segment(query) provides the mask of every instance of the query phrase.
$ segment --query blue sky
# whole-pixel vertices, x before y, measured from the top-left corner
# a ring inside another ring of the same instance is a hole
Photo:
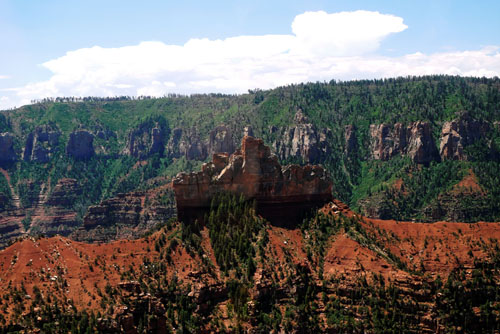
[[[500,1],[290,1],[118,1],[114,0],[58,1],[0,0],[0,108],[7,108],[48,96],[127,95],[161,95],[171,92],[185,93],[208,92],[241,93],[253,88],[268,88],[295,82],[338,79],[344,80],[404,75],[441,73],[480,76],[498,76],[500,72],[500,36]]]

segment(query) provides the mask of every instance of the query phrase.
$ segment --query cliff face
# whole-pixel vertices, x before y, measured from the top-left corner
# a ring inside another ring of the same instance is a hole
[[[281,167],[276,156],[271,155],[270,148],[264,145],[262,140],[247,136],[243,138],[241,150],[231,155],[225,154],[214,154],[212,162],[203,165],[201,172],[187,174],[181,172],[172,182],[177,204],[178,217],[182,220],[188,221],[203,218],[203,212],[207,210],[214,195],[221,192],[228,192],[244,196],[248,199],[255,199],[260,213],[269,220],[284,223],[297,220],[306,211],[316,206],[324,204],[332,199],[332,183],[322,166],[304,166],[292,165]]]
[[[8,133],[1,133],[0,136],[0,163],[3,162],[11,162],[17,160],[17,158],[16,154],[14,150],[14,137],[12,134]]]
[[[426,164],[439,158],[436,146],[435,146],[429,123],[420,121],[411,123],[406,127],[399,123],[393,125],[381,124],[378,125],[374,124],[370,125],[371,151],[371,157],[376,160],[386,161],[397,155],[402,155],[409,156],[415,162],[421,164]]]
[[[167,145],[167,153],[169,157],[174,158],[186,157],[189,160],[205,160],[209,155],[222,152],[231,153],[235,152],[234,137],[233,131],[224,125],[220,125],[210,131],[208,139],[204,141],[200,139],[199,133],[197,133],[195,129],[188,130],[184,130],[180,128],[176,128],[172,131],[172,135]],[[251,129],[246,129],[246,131],[251,131]]]
[[[463,114],[461,117],[455,120],[444,123],[441,134],[440,149],[440,155],[442,160],[468,160],[464,150],[466,146],[474,144],[478,140],[485,136],[490,128],[488,123],[471,119],[468,114]]]
[[[61,136],[61,132],[56,128],[49,125],[41,125],[43,126],[36,127],[34,131],[28,135],[25,146],[23,158],[26,161],[35,161],[45,163],[49,161],[53,154],[56,150],[59,143],[59,137]]]
[[[295,125],[285,128],[273,145],[274,150],[281,160],[286,160],[292,158],[301,158],[304,162],[313,163],[319,162],[323,158],[330,154],[328,140],[331,140],[332,134],[330,130],[326,128],[320,130],[308,120],[306,116],[299,110],[296,114],[294,120]]]
[[[74,157],[75,159],[84,160],[88,159],[95,155],[94,146],[93,147],[94,135],[86,130],[79,130],[71,133],[66,148],[66,153],[70,156]]]
[[[349,158],[355,154],[358,150],[358,142],[356,132],[356,127],[353,125],[347,125],[344,129],[344,137],[345,141],[344,146],[344,152],[348,159]]]
[[[151,128],[149,123],[142,123],[139,127],[133,130],[129,134],[128,139],[124,154],[130,155],[140,159],[145,159],[154,154],[159,154],[163,156],[166,142],[164,141],[167,136],[167,130],[157,124]]]

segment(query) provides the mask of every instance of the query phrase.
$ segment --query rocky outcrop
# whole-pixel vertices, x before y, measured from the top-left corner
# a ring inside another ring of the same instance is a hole
[[[241,151],[236,151],[233,155],[223,154],[214,154],[212,162],[204,164],[201,172],[187,174],[180,172],[172,182],[176,200],[178,216],[181,220],[190,221],[202,218],[215,194],[223,192],[228,192],[238,195],[242,195],[249,199],[255,199],[259,213],[271,221],[283,223],[296,222],[307,210],[332,200],[332,182],[324,169],[320,166],[304,166],[292,165],[281,167],[276,156],[271,155],[270,148],[264,145],[262,140],[247,136],[242,139]]]
[[[130,132],[128,138],[127,145],[124,151],[124,154],[130,155],[140,159],[145,159],[155,154],[163,155],[166,143],[166,139],[168,135],[168,131],[164,126],[160,126],[157,122],[154,126],[151,122],[144,122],[137,128]]]
[[[441,133],[440,148],[440,155],[442,160],[467,160],[467,156],[464,150],[468,145],[472,145],[478,140],[484,137],[490,128],[488,123],[471,119],[469,115],[465,113],[458,119],[444,123]]]
[[[66,154],[78,160],[85,160],[89,159],[95,155],[94,146],[93,147],[94,135],[86,130],[78,130],[71,133],[66,148]]]
[[[411,123],[407,128],[407,145],[404,154],[412,158],[413,161],[419,164],[426,164],[439,159],[438,152],[431,131],[429,123],[420,121]]]
[[[193,131],[185,131],[181,128],[176,128],[172,131],[172,135],[167,145],[167,154],[170,158],[174,158],[176,159],[184,156],[189,160],[202,160],[206,159],[207,155],[207,149],[206,145],[201,140],[198,134]]]
[[[167,145],[167,155],[172,158],[177,158],[184,157],[189,160],[204,160],[210,155],[216,153],[233,153],[235,150],[233,131],[224,125],[220,125],[210,131],[208,139],[203,141],[194,128],[186,131],[180,128],[176,128],[172,131],[172,135]],[[245,131],[252,132],[251,128],[247,127],[246,126]]]
[[[0,136],[0,163],[5,162],[12,162],[17,160],[17,157],[14,148],[14,136],[7,132],[5,133],[1,133]]]
[[[308,163],[316,163],[320,161],[325,157],[330,154],[330,147],[327,142],[332,136],[331,130],[326,128],[320,130],[308,120],[306,116],[299,110],[296,114],[294,120],[295,125],[287,127],[278,137],[273,146],[274,150],[280,159],[283,160],[298,158]],[[271,133],[275,133],[278,129],[270,129]]]
[[[48,162],[56,150],[59,143],[59,139],[62,133],[55,127],[48,125],[41,125],[43,126],[36,127],[34,131],[29,134],[26,140],[24,151],[23,159],[26,161],[35,161],[39,162],[44,163]]]
[[[119,239],[132,239],[140,237],[150,230],[158,224],[166,221],[175,215],[175,208],[173,204],[173,195],[170,189],[160,195],[144,192],[134,192],[123,194],[119,194],[115,197],[102,201],[100,204],[89,207],[87,212],[83,219],[83,228],[73,233],[72,238],[82,241],[107,241]],[[159,198],[163,198],[162,202],[157,201]]]
[[[406,128],[400,123],[396,123],[393,127],[387,124],[370,124],[371,150],[372,159],[386,161],[398,154],[403,153],[406,146]]]
[[[233,139],[233,135],[231,130],[225,126],[221,125],[222,126],[218,126],[210,132],[208,144],[208,148],[207,150],[209,154],[220,153],[227,153],[231,154],[235,151],[235,147]]]
[[[411,123],[406,127],[399,122],[392,126],[387,124],[374,124],[370,125],[370,135],[371,141],[370,146],[372,159],[386,161],[397,155],[409,156],[415,162],[421,164],[426,164],[439,158],[437,150],[432,135],[429,123],[420,121]]]

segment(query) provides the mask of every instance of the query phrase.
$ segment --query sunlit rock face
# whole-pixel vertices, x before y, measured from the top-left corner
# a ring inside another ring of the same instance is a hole
[[[372,124],[370,127],[370,136],[371,140],[370,147],[372,159],[386,161],[397,155],[409,156],[415,162],[419,164],[427,164],[433,161],[439,160],[439,154],[432,135],[429,122],[411,122],[408,126],[403,126],[400,122],[393,125],[383,124]]]
[[[478,140],[485,137],[485,135],[490,129],[489,123],[482,121],[473,120],[467,113],[463,113],[459,118],[451,121],[445,122],[442,127],[440,145],[440,155],[442,160],[468,160],[465,150],[466,147],[473,144]]]
[[[173,181],[173,187],[175,194],[179,219],[186,221],[202,220],[204,214],[208,211],[212,199],[217,193],[228,192],[256,201],[258,213],[273,223],[285,225],[298,223],[304,215],[314,208],[322,205],[332,200],[332,182],[323,167],[316,165],[307,165],[302,167],[297,165],[290,165],[282,167],[278,162],[277,157],[271,154],[270,148],[264,145],[263,141],[246,135],[242,141],[241,149],[230,155],[226,153],[214,154],[212,162],[204,164],[200,172],[186,173],[179,173]]]

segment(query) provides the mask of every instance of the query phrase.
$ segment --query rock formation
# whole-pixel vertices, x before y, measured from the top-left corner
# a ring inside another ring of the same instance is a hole
[[[137,128],[131,131],[128,138],[127,145],[124,151],[124,154],[130,155],[140,159],[145,159],[155,154],[163,155],[166,143],[166,140],[168,133],[167,129],[157,124],[152,127],[150,122],[144,122]]]
[[[184,130],[180,128],[176,128],[172,131],[172,135],[167,146],[167,155],[172,158],[179,158],[184,156],[189,160],[204,160],[210,155],[216,153],[233,153],[235,149],[233,131],[227,127],[222,125],[216,127],[210,132],[207,140],[203,141],[195,129]],[[246,127],[245,131],[252,132],[251,128]]]
[[[441,134],[440,149],[440,155],[442,160],[467,160],[466,152],[464,151],[465,147],[472,144],[484,136],[488,132],[490,127],[488,123],[471,119],[467,113],[463,113],[458,119],[444,123]]]
[[[172,135],[167,145],[167,155],[171,158],[179,158],[183,156],[190,160],[202,160],[206,159],[207,155],[207,149],[205,143],[202,142],[198,134],[194,131],[185,131],[181,128],[176,128],[172,131]]]
[[[1,133],[0,136],[0,163],[5,162],[12,162],[18,159],[17,158],[14,148],[14,136],[7,132],[5,133]]]
[[[55,127],[48,125],[43,125],[35,128],[35,130],[28,135],[25,146],[23,158],[26,161],[35,161],[43,163],[47,163],[55,152],[59,143],[59,139],[62,133]]]
[[[431,131],[429,123],[420,121],[411,123],[407,128],[407,146],[404,154],[412,158],[413,161],[419,164],[426,164],[439,159],[438,152]]]
[[[221,126],[218,126],[210,132],[208,144],[208,150],[207,150],[209,154],[220,153],[227,153],[232,154],[235,150],[235,146],[233,140],[233,136],[232,131],[222,124]]]
[[[409,156],[415,162],[421,164],[425,164],[438,159],[438,153],[432,135],[429,123],[420,121],[411,123],[406,127],[400,123],[397,123],[393,126],[386,124],[374,124],[370,125],[371,149],[371,157],[376,160],[386,161],[397,155],[402,155]]]
[[[295,125],[285,128],[278,140],[273,145],[275,151],[281,160],[286,160],[292,158],[300,158],[304,161],[310,163],[315,163],[320,161],[324,157],[331,153],[328,143],[328,141],[332,136],[331,130],[326,128],[319,130],[316,126],[309,122],[308,118],[299,110],[296,114],[294,120]],[[275,133],[278,129],[271,129],[271,133]]]
[[[292,165],[281,167],[276,156],[270,154],[270,148],[264,145],[262,140],[247,136],[242,139],[241,151],[236,151],[233,155],[223,154],[214,154],[212,162],[204,164],[201,172],[187,174],[179,173],[172,183],[175,194],[179,219],[186,221],[203,218],[203,214],[209,209],[211,200],[215,194],[222,192],[230,192],[237,195],[243,194],[247,199],[255,199],[258,212],[271,221],[286,224],[297,221],[307,211],[317,206],[322,205],[332,199],[332,182],[324,169],[320,166],[304,166]]]
[[[71,133],[66,148],[66,153],[74,158],[78,160],[85,160],[94,157],[95,153],[93,145],[94,135],[86,130],[78,130]]]

